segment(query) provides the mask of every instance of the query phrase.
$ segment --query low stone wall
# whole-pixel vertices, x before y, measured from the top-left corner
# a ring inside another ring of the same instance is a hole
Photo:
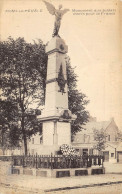
[[[0,175],[8,175],[12,174],[12,165],[11,161],[0,161]]]
[[[122,164],[118,163],[116,163],[104,162],[105,172],[107,174],[122,174]]]
[[[42,168],[38,169],[34,168],[25,168],[18,166],[12,166],[12,162],[10,161],[0,161],[0,174],[1,176],[13,174],[20,174],[29,175],[45,177],[51,177],[55,178],[64,177],[75,176],[79,176],[95,174],[104,174],[105,172],[105,171],[104,167],[100,166],[93,166],[89,168],[82,168],[60,169],[46,169]]]
[[[104,174],[105,172],[105,171],[104,167],[96,167],[86,168],[82,168],[66,169],[41,169],[27,168],[17,167],[13,167],[12,172],[14,174],[21,174],[37,176],[46,177],[51,177],[56,178],[63,177],[78,176],[99,174]]]

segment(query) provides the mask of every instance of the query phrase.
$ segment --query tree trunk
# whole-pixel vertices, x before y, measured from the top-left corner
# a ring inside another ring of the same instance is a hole
[[[4,145],[5,147],[4,142],[4,133],[2,128],[2,135],[1,133],[2,137],[2,142],[1,146],[2,144],[2,150],[4,156],[5,154],[5,150]]]
[[[27,135],[23,134],[24,146],[25,155],[29,154],[27,152],[27,141],[26,136]]]
[[[27,140],[24,126],[24,116],[22,116],[22,119],[21,124],[23,136],[24,146],[25,155],[29,154],[27,152]]]
[[[3,146],[2,149],[3,155],[5,155],[5,148]]]

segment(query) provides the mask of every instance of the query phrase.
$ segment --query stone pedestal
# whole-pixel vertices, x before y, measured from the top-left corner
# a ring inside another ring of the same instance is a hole
[[[68,144],[68,146],[71,142],[71,128],[70,123],[63,122],[53,121],[48,121],[43,123],[43,145],[59,145],[59,146],[63,144]],[[55,125],[56,122],[56,127]]]
[[[43,125],[43,145],[46,146],[55,146],[56,150],[60,145],[65,144],[71,144],[71,121],[76,118],[76,117],[72,115],[68,108],[68,91],[67,82],[66,59],[66,54],[68,50],[68,48],[64,41],[64,40],[57,36],[56,36],[51,39],[51,40],[46,47],[46,52],[48,56],[47,76],[46,83],[45,107],[43,111],[41,116],[38,117],[39,120],[42,121]]]

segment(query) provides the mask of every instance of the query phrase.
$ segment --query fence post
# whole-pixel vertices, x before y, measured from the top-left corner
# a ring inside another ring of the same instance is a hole
[[[89,167],[90,163],[90,155],[87,155],[87,167]]]
[[[35,168],[35,155],[33,153],[32,158],[33,156],[33,168]]]
[[[36,170],[38,165],[37,164],[37,152],[36,155]]]
[[[94,155],[92,158],[92,167],[94,164]]]
[[[12,152],[11,159],[11,165],[13,168],[14,164],[14,159],[13,154]]]
[[[24,153],[23,156],[22,163],[23,169],[24,167]]]
[[[52,152],[51,155],[51,169],[53,169],[52,158]]]
[[[47,155],[47,168],[49,168],[49,155]]]
[[[102,156],[102,168],[103,166],[104,156]]]
[[[55,154],[53,159],[54,163],[53,167],[54,169],[57,168],[56,163],[56,159],[54,158],[56,158]]]
[[[98,162],[99,154],[97,158],[96,156],[96,165],[98,165]]]

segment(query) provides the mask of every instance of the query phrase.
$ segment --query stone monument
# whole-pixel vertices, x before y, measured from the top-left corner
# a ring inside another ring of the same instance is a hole
[[[68,108],[68,90],[67,81],[66,60],[66,54],[68,51],[68,47],[58,33],[60,26],[59,24],[61,22],[61,18],[64,13],[64,12],[68,11],[67,9],[62,11],[61,9],[60,11],[61,6],[58,11],[55,9],[53,5],[44,1],[48,9],[50,13],[52,13],[50,10],[54,9],[53,10],[53,14],[56,18],[52,38],[48,43],[46,47],[46,52],[48,56],[47,74],[46,85],[45,107],[43,111],[41,116],[38,116],[39,121],[41,121],[43,125],[43,145],[45,152],[44,154],[50,154],[50,152],[54,153],[55,154],[56,152],[62,144],[66,144],[70,145],[71,143],[71,121],[77,118],[76,117],[76,116],[72,114],[70,110]],[[60,15],[60,20],[58,18]],[[59,20],[60,22],[58,23]]]

